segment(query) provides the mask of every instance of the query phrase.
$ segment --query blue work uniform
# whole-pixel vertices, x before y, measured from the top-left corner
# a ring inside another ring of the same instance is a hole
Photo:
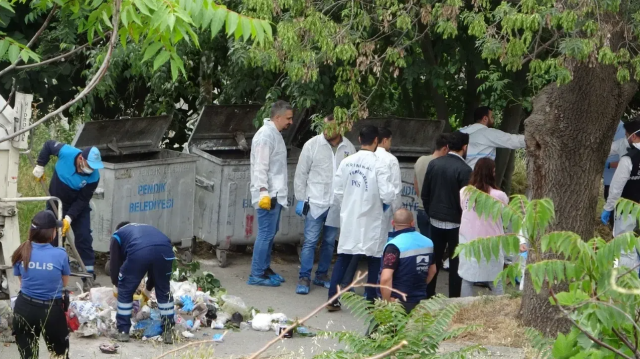
[[[389,240],[385,247],[380,272],[385,268],[394,269],[392,284],[393,288],[406,294],[406,300],[402,303],[405,307],[409,311],[422,300],[427,298],[427,281],[429,269],[434,262],[434,246],[432,241],[415,230],[415,228],[408,228],[403,230],[392,232]],[[392,292],[391,296],[399,300],[403,299],[399,294]]]
[[[98,185],[100,178],[99,171],[95,170],[91,175],[78,172],[76,166],[76,161],[82,150],[53,140],[49,140],[44,145],[37,159],[37,164],[43,167],[47,165],[52,155],[58,157],[54,172],[50,182],[49,190],[51,195],[59,198],[63,206],[63,217],[68,215],[71,220],[71,227],[75,236],[75,242],[76,248],[88,272],[94,273],[95,254],[92,245],[93,240],[90,219],[90,208],[89,203]],[[48,203],[47,209],[52,210]]]
[[[148,272],[148,279],[146,285],[147,290],[155,290],[164,330],[168,330],[174,326],[174,304],[170,289],[170,279],[172,271],[172,262],[175,257],[170,239],[158,229],[150,225],[131,223],[120,228],[112,235],[110,249],[110,268],[112,283],[118,287],[117,310],[117,328],[120,333],[129,333],[131,325],[131,319],[133,304],[133,296],[144,277]]]
[[[69,337],[65,314],[62,303],[62,296],[64,289],[62,277],[70,275],[69,259],[65,250],[51,245],[31,242],[32,249],[30,258],[27,264],[20,261],[14,265],[13,270],[15,276],[21,277],[21,289],[15,303],[13,323],[13,333],[22,358],[37,358],[39,349],[38,340],[42,333],[49,350],[57,355],[68,359]]]

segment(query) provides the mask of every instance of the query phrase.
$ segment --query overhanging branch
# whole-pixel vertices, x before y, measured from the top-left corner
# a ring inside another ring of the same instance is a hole
[[[17,66],[14,68],[17,70],[29,69],[37,67],[59,61],[74,55],[78,52],[93,44],[95,42],[103,39],[102,37],[94,39],[90,42],[80,46],[68,52],[52,58],[36,63]],[[110,35],[110,32],[106,32],[104,36]]]

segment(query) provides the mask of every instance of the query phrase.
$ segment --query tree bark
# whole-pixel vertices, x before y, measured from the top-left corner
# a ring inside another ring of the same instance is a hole
[[[498,188],[510,188],[510,181],[514,166],[515,155],[515,151],[510,149],[498,148],[496,155],[496,184]],[[500,126],[500,130],[510,133],[518,133],[520,125],[525,116],[521,103],[510,103],[503,111],[502,120]]]
[[[572,70],[573,78],[569,84],[560,87],[555,84],[547,85],[534,100],[532,113],[525,121],[525,128],[528,177],[532,198],[550,198],[555,203],[556,219],[550,230],[566,230],[575,232],[586,240],[593,237],[596,221],[596,207],[599,195],[599,184],[605,162],[616,127],[626,107],[637,89],[637,83],[620,84],[617,80],[615,67],[598,65],[575,65]],[[559,331],[567,332],[571,326],[550,303],[547,289],[543,288],[541,294],[537,294],[528,280],[525,286],[520,314],[524,325],[533,327],[550,336],[555,336]],[[535,262],[550,257],[536,258],[530,251],[529,262]]]

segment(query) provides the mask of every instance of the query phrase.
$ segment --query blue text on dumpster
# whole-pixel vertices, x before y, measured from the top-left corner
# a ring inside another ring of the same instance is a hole
[[[169,209],[173,208],[174,202],[173,198],[169,198],[167,199],[154,199],[141,201],[131,202],[129,208],[129,213],[135,213]],[[162,193],[166,192],[166,181],[161,183],[140,184],[137,189],[137,193],[140,197],[145,195]]]

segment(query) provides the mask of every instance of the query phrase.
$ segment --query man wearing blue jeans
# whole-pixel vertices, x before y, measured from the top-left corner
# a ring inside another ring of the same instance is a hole
[[[254,245],[251,270],[247,284],[252,285],[277,287],[285,279],[271,269],[271,255],[274,239],[279,227],[280,214],[283,207],[287,206],[288,187],[287,168],[287,151],[285,143],[280,132],[292,125],[293,113],[291,106],[286,101],[277,101],[272,105],[270,119],[265,119],[262,127],[257,131],[252,140],[250,164],[251,180],[250,189],[253,205],[257,208],[258,226],[258,234]]]
[[[300,216],[305,216],[305,238],[301,253],[301,266],[298,283],[296,289],[296,294],[308,294],[310,290],[310,278],[313,267],[315,250],[321,234],[325,235],[321,245],[319,262],[313,283],[318,286],[329,288],[330,280],[327,274],[330,266],[339,226],[339,207],[331,205],[333,201],[332,181],[337,168],[344,158],[355,153],[355,148],[350,141],[341,135],[341,129],[336,124],[332,114],[324,118],[324,132],[306,142],[302,150],[296,170],[294,184],[295,194],[298,201],[295,212]]]

